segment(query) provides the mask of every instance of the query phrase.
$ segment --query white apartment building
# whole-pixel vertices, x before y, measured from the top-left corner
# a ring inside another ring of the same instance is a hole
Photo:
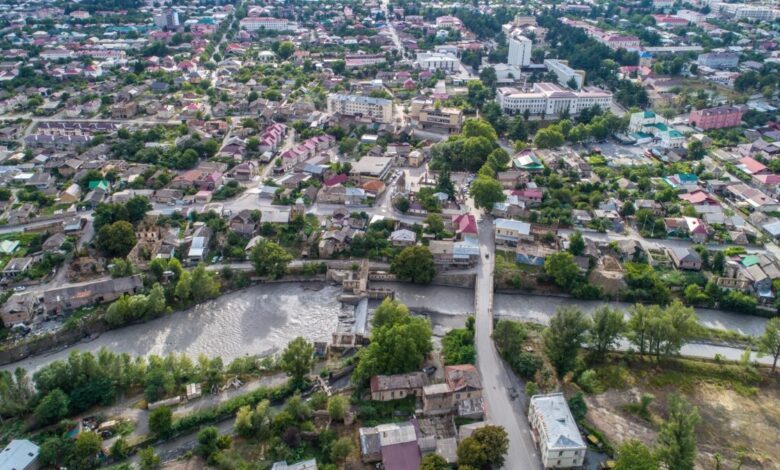
[[[768,6],[743,3],[727,3],[710,1],[709,4],[713,12],[732,17],[737,20],[743,19],[756,20],[771,21],[778,17],[778,11],[774,8]]]
[[[508,64],[520,67],[525,67],[530,66],[532,50],[532,41],[528,38],[516,32],[509,37],[508,46]]]
[[[431,71],[439,70],[443,70],[447,72],[452,72],[458,70],[460,67],[460,60],[455,56],[448,53],[434,53],[422,52],[417,54],[415,64],[419,68]]]
[[[328,97],[327,106],[329,114],[337,113],[346,116],[362,116],[371,118],[374,121],[382,123],[392,123],[393,119],[393,101],[380,98],[374,98],[366,96],[348,95],[331,93]]]
[[[154,16],[154,22],[157,27],[161,29],[171,29],[178,28],[180,24],[179,16],[177,10],[170,9],[162,12]]]
[[[297,23],[284,19],[268,17],[246,17],[240,21],[240,28],[249,31],[267,30],[272,31],[292,31],[297,30]]]
[[[532,436],[540,451],[543,465],[547,469],[582,467],[587,448],[580,434],[576,423],[561,392],[547,395],[536,395],[531,397],[529,411],[529,420],[532,430]]]
[[[577,90],[581,89],[584,83],[585,72],[581,70],[575,70],[568,66],[568,62],[555,59],[545,59],[544,64],[548,70],[556,74],[559,84],[563,86],[568,86],[569,81],[573,78],[575,82]]]
[[[496,100],[503,111],[509,114],[525,113],[526,109],[532,115],[543,115],[548,117],[557,116],[567,110],[571,116],[578,114],[582,110],[597,105],[606,110],[610,108],[612,103],[612,93],[593,87],[586,87],[577,91],[565,89],[554,83],[535,83],[530,91],[522,91],[512,87],[504,87],[497,90]]]

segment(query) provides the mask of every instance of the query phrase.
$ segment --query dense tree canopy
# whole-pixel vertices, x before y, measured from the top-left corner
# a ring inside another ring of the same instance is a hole
[[[380,307],[384,312],[377,316],[372,324],[371,344],[358,352],[359,361],[352,377],[352,381],[363,386],[372,375],[402,373],[417,370],[422,364],[426,356],[432,349],[431,338],[432,332],[430,324],[427,319],[420,317],[412,317],[404,305],[387,298]]]

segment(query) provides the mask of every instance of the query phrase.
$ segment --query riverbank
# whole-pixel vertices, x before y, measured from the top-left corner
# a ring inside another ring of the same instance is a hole
[[[65,359],[72,350],[96,351],[103,347],[134,356],[143,356],[151,354],[185,353],[193,357],[204,354],[210,357],[221,356],[225,362],[248,355],[261,355],[281,349],[293,338],[301,336],[310,341],[327,341],[337,326],[339,315],[349,315],[353,306],[344,306],[338,301],[339,287],[334,285],[299,283],[260,284],[232,292],[189,309],[173,313],[151,321],[105,332],[90,342],[78,343],[57,351],[39,354],[2,366],[6,370],[23,367],[32,373],[43,365],[58,359]],[[398,300],[408,305],[411,310],[430,317],[435,329],[444,330],[461,326],[466,316],[474,313],[474,291],[468,288],[423,286],[393,282],[375,282],[376,286],[393,288]],[[606,303],[599,301],[582,301],[568,298],[507,294],[495,294],[493,311],[496,316],[545,323],[559,307],[577,307],[589,313]],[[767,319],[708,309],[695,309],[701,324],[709,328],[738,331],[741,335],[762,335]],[[705,354],[725,353],[737,360],[742,349],[708,345],[700,344],[696,347]],[[609,301],[609,306],[626,311],[632,304]]]

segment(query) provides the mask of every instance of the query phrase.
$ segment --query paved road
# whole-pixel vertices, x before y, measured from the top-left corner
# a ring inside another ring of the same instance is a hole
[[[542,469],[541,461],[534,447],[528,422],[525,416],[523,408],[525,401],[522,384],[508,368],[498,354],[491,337],[493,326],[492,304],[493,298],[494,246],[492,220],[487,218],[479,225],[480,244],[482,256],[477,272],[475,300],[477,365],[483,379],[483,396],[486,401],[488,418],[490,422],[504,427],[508,434],[510,445],[504,468],[508,469],[529,470]],[[508,393],[512,387],[520,394],[517,399],[511,400]],[[484,258],[485,254],[489,254],[489,258]]]

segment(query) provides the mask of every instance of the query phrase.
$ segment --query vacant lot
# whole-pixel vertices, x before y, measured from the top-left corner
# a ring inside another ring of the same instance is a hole
[[[587,399],[589,407],[588,420],[601,431],[610,442],[616,445],[627,439],[638,439],[649,445],[654,443],[659,427],[666,415],[665,405],[670,394],[678,393],[700,410],[701,422],[697,430],[699,453],[697,468],[715,468],[714,454],[719,453],[731,464],[720,468],[734,468],[742,455],[746,457],[742,469],[780,469],[780,447],[778,443],[778,430],[780,426],[780,382],[777,377],[769,377],[767,370],[757,371],[748,367],[678,359],[672,359],[658,364],[641,361],[626,362],[619,361],[595,368],[598,379],[593,393]],[[635,408],[641,394],[650,394],[654,397],[644,418],[638,416]]]

